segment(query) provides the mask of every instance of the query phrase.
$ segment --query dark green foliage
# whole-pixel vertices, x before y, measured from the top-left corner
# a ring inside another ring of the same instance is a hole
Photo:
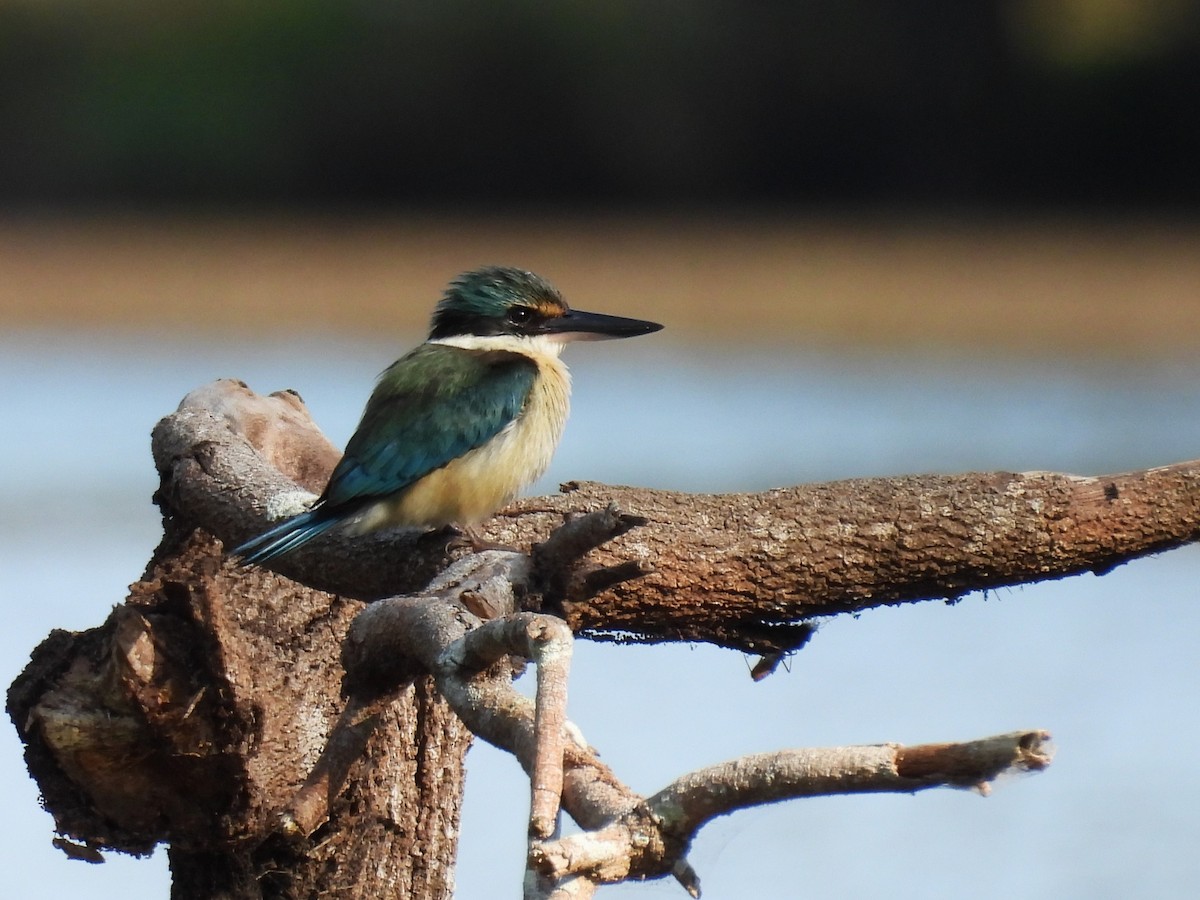
[[[436,4],[317,0],[159,4],[146,0],[101,3],[0,1],[0,201],[420,204],[519,202],[869,202],[988,203],[1018,201],[1188,203],[1200,200],[1200,119],[1193,113],[1200,76],[1200,20],[1194,3],[1149,4],[1137,14],[1151,24],[1086,52],[1057,45],[1052,3],[863,0],[745,3],[721,0],[544,4],[525,0],[449,0]]]

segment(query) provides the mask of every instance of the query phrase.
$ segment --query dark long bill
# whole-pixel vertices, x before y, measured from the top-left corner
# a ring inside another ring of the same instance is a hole
[[[564,340],[602,340],[632,337],[652,333],[663,329],[661,324],[643,320],[575,310],[569,310],[565,315],[545,320],[540,329],[542,333],[558,335]]]

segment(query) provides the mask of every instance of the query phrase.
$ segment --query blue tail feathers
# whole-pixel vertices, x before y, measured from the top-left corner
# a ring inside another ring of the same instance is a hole
[[[340,517],[322,514],[323,510],[318,509],[306,512],[279,523],[262,534],[243,543],[232,551],[232,555],[240,557],[243,564],[261,564],[291,552],[306,543],[314,537],[332,528],[342,522]]]

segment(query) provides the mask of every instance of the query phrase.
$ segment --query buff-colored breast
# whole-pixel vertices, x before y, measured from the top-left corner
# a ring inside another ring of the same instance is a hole
[[[435,528],[451,524],[471,526],[488,518],[515,498],[519,492],[544,473],[560,440],[569,410],[570,378],[566,368],[557,357],[539,354],[535,357],[540,373],[519,416],[490,441],[430,473],[396,496],[380,503],[366,512],[357,524],[357,531],[367,531],[392,526]]]

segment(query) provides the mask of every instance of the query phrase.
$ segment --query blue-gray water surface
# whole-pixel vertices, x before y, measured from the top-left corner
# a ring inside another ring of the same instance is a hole
[[[723,817],[702,831],[691,856],[709,900],[755,896],[838,897],[1111,898],[1192,896],[1198,880],[1200,783],[1190,752],[1200,733],[1196,688],[1200,687],[1200,548],[1191,547],[1127,565],[1101,578],[1087,576],[968,598],[955,606],[927,603],[832,621],[785,671],[754,685],[742,656],[706,647],[621,648],[580,642],[572,682],[571,714],[586,736],[635,788],[650,793],[687,770],[745,753],[795,746],[964,739],[1033,726],[1052,731],[1059,754],[1045,773],[1002,781],[990,798],[945,789],[912,796],[846,797],[788,803]],[[1110,366],[1076,361],[1007,362],[954,358],[680,346],[652,339],[567,350],[576,385],[572,420],[551,469],[535,493],[572,478],[700,491],[736,491],[843,477],[991,469],[1113,472],[1200,457],[1200,364]],[[0,336],[0,497],[0,597],[9,622],[0,637],[0,680],[8,684],[49,629],[97,626],[139,576],[158,535],[149,429],[190,390],[217,377],[239,377],[261,392],[295,387],[333,441],[348,438],[376,375],[407,343],[288,341],[269,346],[145,335],[126,337],[30,332]],[[164,898],[169,892],[165,853],[140,862],[112,856],[104,867],[69,861],[50,845],[54,823],[39,807],[12,728],[0,729],[0,796],[7,811],[0,834],[9,897]],[[488,747],[472,750],[458,882],[460,898],[518,895],[527,791],[516,763]],[[610,889],[613,896],[678,896],[677,884],[663,882]]]

